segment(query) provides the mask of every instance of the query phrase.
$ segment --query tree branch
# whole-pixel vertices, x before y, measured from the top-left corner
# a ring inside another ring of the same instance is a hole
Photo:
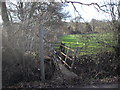
[[[81,16],[79,12],[76,8],[74,4],[75,3],[71,3],[74,9],[78,14],[80,16]]]
[[[116,4],[114,3],[112,4],[110,3],[110,4],[101,5],[101,6],[98,3],[89,3],[90,4],[82,3],[82,2],[77,2],[77,1],[67,1],[67,0],[65,0],[65,3],[72,3],[72,5],[75,5],[73,3],[81,4],[81,5],[91,6],[91,5],[97,6],[97,7],[95,7],[97,9],[97,11],[100,10],[106,13],[109,13],[110,14],[110,12],[103,9],[102,9],[103,7],[107,7],[107,6],[117,6],[118,4]],[[75,8],[75,6],[74,6],[74,8],[76,10],[76,12],[78,12],[77,9]],[[98,8],[97,8],[98,7]]]

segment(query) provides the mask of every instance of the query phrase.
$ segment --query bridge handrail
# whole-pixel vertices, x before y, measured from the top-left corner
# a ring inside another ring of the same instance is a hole
[[[51,43],[51,47],[53,50],[55,55],[57,53],[57,56],[59,59],[60,60],[71,70],[73,69],[74,63],[76,59],[76,55],[79,48],[83,48],[83,47],[76,47],[75,50],[70,47],[71,46],[61,45],[60,41],[59,44],[58,43],[57,44]],[[55,46],[59,46],[59,47],[61,46],[67,50],[67,53],[64,52],[60,50],[60,48],[56,50],[56,49],[55,50],[53,46],[55,45]],[[69,57],[68,53],[69,53],[69,51],[71,51],[74,52],[73,58]],[[66,62],[66,60],[70,60],[70,61],[73,61],[69,64]],[[64,56],[65,57],[63,61],[63,57],[62,56]],[[61,56],[61,55],[63,55]]]

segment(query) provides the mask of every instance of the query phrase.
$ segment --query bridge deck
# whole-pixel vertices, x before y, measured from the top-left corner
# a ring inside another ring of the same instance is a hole
[[[65,77],[70,79],[78,77],[77,75],[66,68],[63,63],[59,60],[58,59],[58,64],[61,71],[64,76]]]

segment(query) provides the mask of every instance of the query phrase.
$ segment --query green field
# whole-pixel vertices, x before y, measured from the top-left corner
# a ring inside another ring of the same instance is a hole
[[[94,33],[92,34],[84,34],[70,35],[66,35],[60,38],[60,41],[64,43],[65,43],[66,46],[69,46],[74,49],[77,47],[81,47],[83,49],[79,49],[80,56],[81,55],[90,54],[94,54],[103,52],[108,51],[113,51],[113,48],[103,43],[106,43],[112,46],[114,45],[115,47],[116,43],[116,42],[114,38],[113,33]]]

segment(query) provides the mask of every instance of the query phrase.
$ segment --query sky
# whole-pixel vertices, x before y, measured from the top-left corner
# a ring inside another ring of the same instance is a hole
[[[102,20],[110,20],[111,18],[110,14],[105,13],[101,11],[98,12],[97,9],[95,9],[93,5],[89,6],[82,5],[78,4],[74,4],[77,10],[84,20],[85,21],[89,22],[90,21],[93,19]],[[79,15],[75,12],[73,7],[71,3],[69,3],[67,7],[66,6],[64,10],[69,12],[69,13],[71,16],[72,17],[66,20],[69,21]],[[75,1],[84,3],[88,4],[91,3],[95,3],[102,4],[108,2],[109,0],[66,0],[69,1]],[[111,1],[115,2],[120,0],[111,0]],[[0,24],[2,21],[2,19],[0,15]],[[10,0],[13,1],[15,4],[15,0]]]
[[[103,20],[111,20],[111,15],[106,13],[102,11],[100,11],[98,12],[96,8],[95,10],[95,7],[93,5],[89,6],[82,5],[78,4],[74,4],[77,10],[78,12],[79,10],[79,14],[83,17],[81,18],[84,18],[84,21],[88,21],[88,22],[92,20],[92,19]],[[80,1],[80,2],[88,4],[93,3],[103,4],[108,2],[109,0],[69,0],[72,1],[78,1],[76,2]],[[76,12],[76,14],[75,16],[74,9],[74,8],[70,2],[67,7],[65,9],[66,11],[70,11],[69,12],[72,17],[73,18],[77,16],[78,16]],[[115,2],[119,0],[111,0],[111,1]]]

